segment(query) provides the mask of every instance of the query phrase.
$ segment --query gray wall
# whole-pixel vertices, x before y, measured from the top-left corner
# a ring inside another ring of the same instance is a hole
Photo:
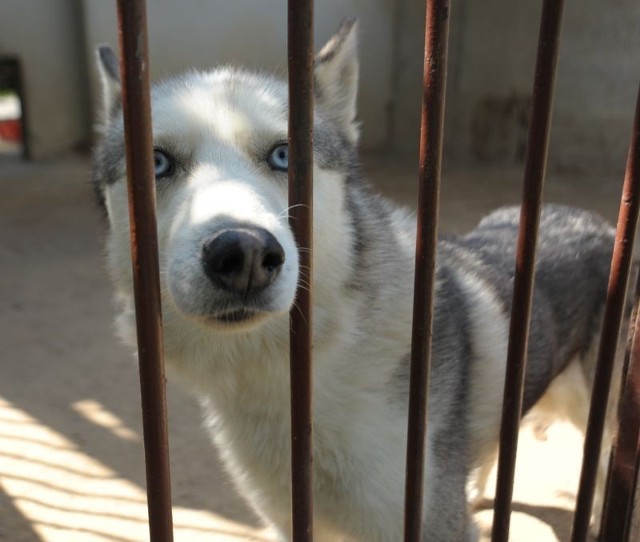
[[[566,21],[558,68],[556,108],[556,123],[551,142],[552,147],[551,158],[556,167],[573,170],[615,168],[621,176],[624,168],[632,126],[635,103],[640,82],[640,2],[636,0],[617,0],[613,2],[598,0],[567,2]]]
[[[148,19],[152,79],[162,78],[190,67],[206,68],[222,63],[235,63],[246,66],[271,70],[286,76],[286,28],[287,2],[283,0],[236,0],[232,2],[214,2],[210,0],[148,0]],[[387,129],[391,81],[391,40],[393,24],[393,0],[323,0],[315,3],[315,32],[317,47],[321,46],[337,29],[343,18],[358,16],[360,21],[361,41],[361,80],[360,117],[363,121],[363,146],[378,147],[384,140]],[[92,48],[104,42],[117,46],[116,22],[113,3],[105,0],[85,0],[86,42]],[[94,78],[93,93],[95,103],[96,90]]]
[[[86,67],[81,28],[80,0],[1,0],[0,5],[0,54],[17,55],[21,61],[28,113],[27,135],[30,139],[32,156],[36,159],[47,158],[73,148],[85,141],[89,128],[89,106],[86,94]]]
[[[523,159],[542,1],[525,0],[458,0],[452,3],[447,95],[445,159],[456,164],[493,163],[517,163]],[[583,0],[579,2],[566,2],[559,59],[550,154],[550,168],[577,171],[623,171],[640,75],[640,2],[633,0],[606,2],[599,0]],[[399,0],[401,31],[398,43],[398,71],[396,79],[394,137],[404,148],[416,152],[422,63],[424,4],[421,0]]]

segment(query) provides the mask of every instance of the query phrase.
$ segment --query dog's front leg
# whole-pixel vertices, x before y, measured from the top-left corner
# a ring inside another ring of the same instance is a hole
[[[447,445],[445,435],[441,435],[444,439],[436,439],[439,443],[434,446],[427,457],[425,488],[425,515],[423,531],[423,539],[431,542],[476,542],[478,538],[478,532],[469,515],[466,496],[467,462],[465,452],[451,443]]]

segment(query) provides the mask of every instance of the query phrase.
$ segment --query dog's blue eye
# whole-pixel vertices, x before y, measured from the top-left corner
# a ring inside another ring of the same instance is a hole
[[[275,170],[282,171],[288,171],[288,144],[280,144],[273,148],[268,158],[268,163],[271,168]]]
[[[155,174],[156,178],[161,178],[169,176],[173,174],[175,168],[174,159],[164,152],[156,149],[154,152],[154,158]]]

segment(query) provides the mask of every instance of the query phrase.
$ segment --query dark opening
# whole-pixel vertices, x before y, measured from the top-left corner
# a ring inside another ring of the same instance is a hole
[[[0,55],[0,157],[7,156],[20,156],[24,158],[28,158],[28,148],[26,137],[25,109],[19,61],[14,57]]]

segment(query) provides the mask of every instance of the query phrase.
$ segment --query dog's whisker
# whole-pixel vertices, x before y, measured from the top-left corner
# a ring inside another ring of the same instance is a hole
[[[295,303],[294,301],[293,306],[299,313],[301,317],[305,324],[306,325],[308,325],[308,323],[303,312],[296,301]]]
[[[300,279],[298,279],[298,283],[297,281],[298,286],[304,286],[305,289],[310,291],[312,287],[312,286],[308,281]]]
[[[293,209],[299,207],[309,207],[305,204],[295,204],[288,207],[278,214],[277,213],[276,218],[281,218],[285,217],[289,219],[293,216],[288,213]]]
[[[309,287],[302,284],[298,284],[298,290],[303,291],[310,292],[310,288]]]

